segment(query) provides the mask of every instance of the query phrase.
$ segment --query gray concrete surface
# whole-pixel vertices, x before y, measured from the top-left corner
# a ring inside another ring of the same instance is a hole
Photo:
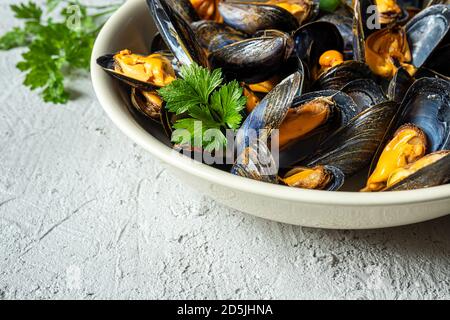
[[[147,298],[151,299],[228,298],[357,299],[450,299],[450,216],[418,225],[377,231],[331,231],[302,228],[265,221],[228,209],[184,186],[166,172],[157,161],[121,134],[107,118],[96,100],[88,77],[69,83],[78,98],[66,106],[44,105],[36,94],[21,86],[23,76],[14,68],[21,50],[0,53],[0,299],[54,299]],[[15,1],[5,0],[0,3],[0,32],[7,30],[13,23],[7,4]]]

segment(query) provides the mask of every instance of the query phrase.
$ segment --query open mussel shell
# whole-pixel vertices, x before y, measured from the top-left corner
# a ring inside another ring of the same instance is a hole
[[[390,82],[387,90],[387,94],[390,99],[398,103],[402,102],[407,92],[415,80],[404,68],[399,68],[394,76]]]
[[[274,129],[279,128],[293,102],[294,98],[302,84],[303,76],[299,71],[286,78],[264,97],[264,98],[246,119],[237,133],[236,142],[238,156],[246,148],[250,146],[252,141],[258,139],[264,141],[268,141]]]
[[[297,20],[291,13],[284,9],[274,5],[268,5],[260,3],[232,2],[219,2],[219,11],[225,23],[235,29],[251,35],[255,34],[257,31],[269,29],[275,29],[288,32],[295,30],[300,26]]]
[[[292,104],[292,108],[299,106],[319,97],[325,97],[329,98],[333,101],[338,112],[335,116],[337,121],[339,122],[339,126],[343,126],[347,124],[352,118],[358,114],[358,110],[357,106],[354,101],[349,95],[344,92],[335,90],[324,90],[322,91],[317,91],[306,93],[302,95],[295,98]]]
[[[109,54],[102,56],[97,59],[97,64],[106,72],[115,78],[128,85],[135,88],[146,91],[150,91],[154,90],[158,88],[155,84],[138,80],[127,76],[119,72],[115,71],[115,62],[114,58],[115,54]]]
[[[358,114],[367,109],[388,100],[382,90],[380,86],[370,79],[360,79],[351,82],[344,87],[342,91],[351,97],[357,106],[357,112]]]
[[[425,63],[447,34],[450,28],[450,5],[433,5],[422,11],[410,20],[405,27],[411,49],[412,63],[417,69]]]
[[[358,0],[353,2],[353,32],[354,36],[353,41],[353,60],[364,62],[365,60],[365,43],[367,38],[374,32],[397,25],[399,26],[406,22],[409,16],[408,12],[399,1],[394,1],[390,4],[396,5],[397,13],[391,6],[391,11],[388,15],[383,15],[377,6],[375,0]]]
[[[161,114],[162,104],[156,103],[145,98],[144,93],[140,90],[132,87],[130,98],[132,105],[140,112],[144,115],[153,120],[160,122],[161,120]]]
[[[209,58],[209,62],[212,68],[221,68],[224,74],[227,79],[236,79],[243,82],[250,83],[256,83],[264,81],[270,78],[276,74],[289,57],[292,49],[290,38],[285,36],[263,36],[265,37],[254,38],[233,43],[211,53]]]
[[[262,140],[258,139],[254,141],[239,154],[236,161],[231,170],[232,174],[263,182],[272,183],[277,184],[277,180],[278,166],[267,144]]]
[[[208,65],[206,54],[196,38],[195,34],[187,21],[171,7],[167,0],[146,0],[153,18],[161,36],[174,55],[182,65],[189,65],[194,62],[201,66],[207,67]]]
[[[315,181],[316,185],[315,187],[309,186],[303,188],[310,189],[330,191],[337,191],[342,188],[345,182],[345,176],[343,172],[339,169],[335,167],[331,166],[323,166],[325,167],[313,168],[320,170],[323,174],[319,175],[321,176],[320,181]],[[279,179],[282,184],[285,184],[284,179],[291,177],[302,171],[310,169],[305,167],[297,167],[289,171],[285,174],[283,179]],[[297,187],[296,185],[292,187]]]
[[[246,35],[230,27],[220,23],[212,21],[199,21],[192,24],[191,25],[198,39],[203,47],[204,48],[211,52],[222,48],[228,45],[236,42],[241,41],[246,39]]]
[[[450,153],[445,156],[436,162],[425,167],[403,180],[389,188],[384,191],[397,191],[412,190],[437,186],[445,184],[450,182]]]
[[[368,166],[384,137],[386,132],[398,110],[398,106],[396,102],[389,101],[372,107],[366,110],[355,117],[344,127],[338,130],[323,142],[319,147],[316,153],[301,162],[301,164],[309,167],[313,167],[319,165],[328,165],[337,167],[348,177],[353,175]]]
[[[400,113],[391,131],[393,131],[405,124],[413,124],[423,130],[427,137],[428,143],[428,152],[450,149],[450,82],[444,80],[433,78],[423,78],[416,81],[411,87],[407,93],[400,107]]]
[[[295,44],[295,52],[300,59],[306,63],[311,70],[319,61],[320,56],[325,52],[329,50],[335,50],[341,52],[344,50],[344,42],[338,28],[332,23],[324,21],[316,21],[307,24],[298,29],[293,36]]]
[[[116,63],[114,58],[116,54],[108,54],[97,58],[96,63],[106,72],[115,78],[128,85],[135,88],[145,91],[153,91],[158,89],[161,87],[153,83],[142,81],[135,79],[115,70]],[[174,57],[170,52],[154,52],[160,54],[172,62],[172,66],[176,74],[178,70],[178,66],[175,64]]]
[[[402,103],[399,108],[399,111],[391,125],[387,131],[383,140],[373,158],[370,169],[370,174],[374,171],[387,144],[391,141],[398,129],[405,125],[412,125],[422,130],[426,137],[427,141],[427,153],[432,153],[438,151],[450,149],[450,82],[444,80],[433,78],[423,78],[416,81],[408,91]]]
[[[313,86],[314,88],[324,90],[340,90],[352,81],[360,79],[372,79],[373,75],[369,67],[365,63],[351,60],[345,62],[330,69],[321,75],[315,82]]]
[[[311,132],[306,136],[290,143],[281,149],[279,158],[280,168],[288,168],[316,152],[321,143],[334,132],[348,124],[358,113],[358,107],[350,96],[340,91],[332,90],[325,90],[307,93],[295,98],[291,108],[296,108],[318,98],[325,98],[329,99],[335,104],[331,106],[330,113],[325,123]]]

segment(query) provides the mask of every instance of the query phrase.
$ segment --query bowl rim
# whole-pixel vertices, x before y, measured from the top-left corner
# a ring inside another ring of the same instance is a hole
[[[450,184],[434,187],[408,191],[401,191],[377,193],[335,192],[297,189],[284,186],[265,183],[237,176],[231,174],[198,162],[173,150],[144,130],[130,115],[123,112],[123,104],[108,94],[109,88],[107,84],[111,79],[96,63],[96,58],[108,52],[108,40],[112,38],[115,30],[119,28],[145,0],[128,0],[110,17],[100,32],[94,44],[91,61],[91,77],[95,93],[104,110],[116,126],[126,135],[139,145],[164,162],[181,170],[213,183],[238,191],[254,194],[265,197],[295,202],[322,205],[359,206],[398,206],[417,203],[433,202],[450,198]]]

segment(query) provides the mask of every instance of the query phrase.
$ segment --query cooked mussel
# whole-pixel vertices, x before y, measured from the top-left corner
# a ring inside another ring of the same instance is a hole
[[[252,35],[261,30],[274,29],[288,32],[296,30],[299,26],[299,23],[295,17],[287,10],[275,5],[269,5],[261,3],[231,2],[221,2],[219,5],[219,11],[225,23],[235,29],[243,32],[247,34]]]
[[[129,50],[123,50],[116,54],[111,54],[103,56],[97,59],[97,63],[108,73],[116,78],[132,87],[147,91],[151,91],[169,84],[176,78],[175,71],[169,56],[167,56],[163,53],[156,53],[146,56],[134,54]]]
[[[317,166],[312,168],[302,167],[298,167],[291,170],[287,173],[280,180],[281,183],[291,187],[319,190],[336,191],[342,187],[345,181],[345,175],[338,168],[330,166]]]
[[[374,0],[374,3],[377,7],[379,22],[382,24],[390,24],[397,21],[403,15],[403,11],[399,4],[398,4],[396,0]]]
[[[228,79],[235,79],[249,84],[264,81],[275,75],[289,58],[292,51],[292,41],[290,37],[286,36],[263,36],[233,43],[210,53],[209,62],[212,68],[221,68]]]
[[[403,66],[411,75],[415,73],[415,69],[411,64],[412,58],[410,49],[404,28],[400,26],[398,26],[391,28],[386,28],[372,33],[367,39],[365,43],[365,60],[374,74],[378,75],[382,77],[391,79],[396,73],[398,69],[398,66]]]
[[[268,146],[264,140],[256,139],[246,146],[239,154],[236,161],[231,170],[232,174],[263,182],[274,183],[278,183],[277,175],[278,171],[278,166]]]
[[[246,119],[237,134],[236,140],[238,154],[242,152],[243,149],[249,146],[251,140],[257,138],[264,141],[269,139],[274,129],[279,129],[289,110],[296,95],[299,92],[303,82],[303,74],[296,72],[285,79],[270,92],[263,99],[250,114]]]
[[[433,153],[426,156],[414,163],[393,173],[386,189],[386,191],[397,191],[418,189],[442,185],[450,182],[450,151],[446,150]]]
[[[377,165],[374,171],[369,178],[366,187],[361,191],[380,191],[385,189],[390,186],[391,175],[398,170],[417,161],[425,155],[427,148],[427,139],[425,133],[418,127],[413,124],[407,124],[400,127],[394,135],[391,141],[386,146],[377,163]]]
[[[338,129],[345,126],[358,113],[357,106],[350,96],[340,91],[332,90],[326,90],[307,93],[295,98],[291,107],[288,112],[279,129],[280,164],[280,168],[289,168],[294,164],[307,157],[314,154],[321,142]]]
[[[425,133],[427,137],[429,145],[429,152],[433,152],[437,151],[450,149],[450,82],[441,79],[433,78],[423,78],[418,80],[411,86],[404,99],[400,108],[400,114],[394,128],[397,128],[404,124],[411,123],[421,128]]]
[[[381,28],[379,27],[390,26],[403,23],[408,19],[408,14],[407,10],[403,8],[400,2],[396,0],[358,0],[364,24],[364,29],[367,36],[374,30]],[[376,11],[372,9],[376,7]]]
[[[163,102],[161,98],[156,91],[143,91],[132,87],[131,96],[131,101],[133,106],[140,112],[144,115],[152,119],[159,121],[161,120],[161,110],[163,106]]]
[[[237,132],[236,141],[237,159],[231,171],[233,174],[250,178],[261,181],[277,183],[278,165],[269,149],[271,144],[271,137],[273,130],[278,129],[291,105],[294,98],[302,84],[303,76],[300,72],[296,72],[285,79],[270,92],[266,96],[250,114]]]
[[[424,78],[415,82],[411,87],[401,105],[399,114],[385,138],[373,160],[371,174],[363,191],[382,191],[388,189],[399,181],[398,177],[410,171],[420,170],[423,166],[413,164],[422,159],[428,153],[433,153],[450,149],[450,83],[444,80],[429,78]],[[423,177],[422,181],[427,180]],[[395,133],[391,132],[396,129]]]
[[[398,105],[394,102],[389,101],[372,107],[364,111],[355,117],[344,127],[338,130],[321,143],[317,151],[313,155],[300,162],[308,167],[313,167],[319,165],[328,165],[337,167],[348,177],[353,175],[366,167],[370,162],[382,141],[386,131],[398,110]]]

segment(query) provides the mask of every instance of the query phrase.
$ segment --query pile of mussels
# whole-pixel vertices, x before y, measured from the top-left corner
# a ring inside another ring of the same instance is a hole
[[[148,56],[135,54],[128,50],[100,57],[97,62],[108,72],[131,87],[131,103],[147,117],[158,120],[170,131],[171,118],[156,90],[176,79],[179,66],[194,63],[212,69],[221,68],[227,80],[237,79],[242,85],[247,98],[246,118],[237,136],[237,162],[230,171],[234,174],[262,181],[309,189],[339,190],[346,179],[370,167],[369,177],[363,191],[367,192],[416,189],[450,183],[450,5],[447,0],[432,0],[410,3],[393,0],[355,0],[351,3],[343,1],[333,13],[320,10],[318,0],[223,1],[215,0],[147,0],[150,12],[159,30],[151,45],[152,53]],[[269,172],[267,163],[273,162],[271,153],[258,145],[258,153],[245,134],[251,129],[263,135],[279,128],[280,166],[277,172]],[[144,64],[151,67],[151,78],[140,70]]]

